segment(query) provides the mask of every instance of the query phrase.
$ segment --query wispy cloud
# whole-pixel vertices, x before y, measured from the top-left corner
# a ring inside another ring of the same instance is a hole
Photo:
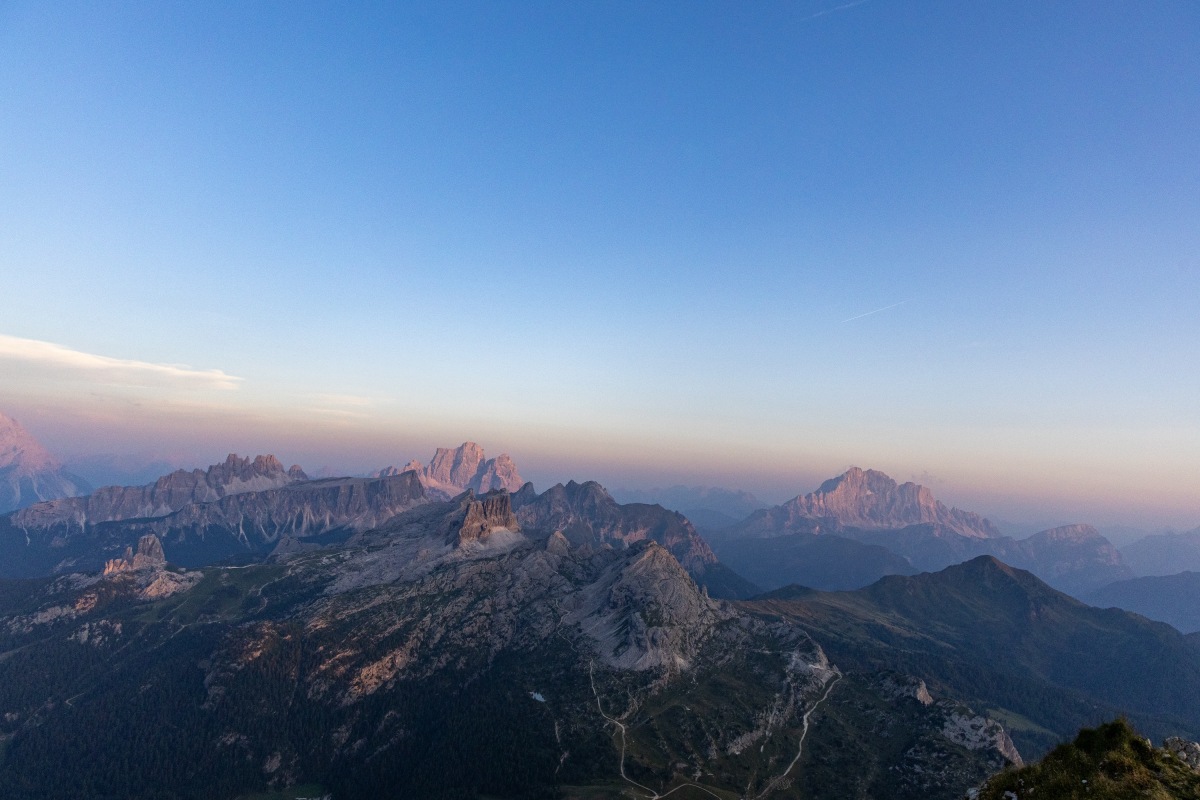
[[[815,19],[862,5],[870,1],[868,0],[855,0],[855,1],[829,8],[815,13],[801,19],[798,21],[803,22]]]
[[[842,320],[840,324],[842,324],[869,316],[903,305],[909,302],[909,300],[905,300],[899,302]]]
[[[184,385],[224,390],[236,390],[242,379],[216,369],[194,369],[185,365],[165,364],[117,358],[80,351],[58,344],[0,334],[0,360],[18,361],[70,373],[97,377],[110,382],[139,385],[154,384]]]

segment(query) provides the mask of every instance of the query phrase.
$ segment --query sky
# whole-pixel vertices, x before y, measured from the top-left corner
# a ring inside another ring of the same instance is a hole
[[[398,463],[468,439],[511,454],[535,485],[592,477],[612,487],[715,483],[780,502],[855,464],[926,483],[950,503],[1009,518],[1196,526],[1200,521],[1200,7],[1195,2],[794,2],[538,3],[0,2],[0,404],[60,456],[137,453],[200,465],[236,450],[352,473]]]

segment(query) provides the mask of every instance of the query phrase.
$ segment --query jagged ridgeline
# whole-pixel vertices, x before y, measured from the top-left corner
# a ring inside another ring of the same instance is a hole
[[[927,488],[911,482],[900,484],[882,472],[854,467],[806,494],[774,507],[755,511],[738,524],[705,533],[721,560],[738,573],[769,591],[793,583],[828,590],[857,589],[888,575],[911,575],[923,571],[937,571],[984,554],[1033,572],[1058,589],[1079,596],[1133,575],[1117,549],[1092,526],[1080,524],[1055,527],[1018,540],[1002,534],[991,522],[977,514],[944,505]]]
[[[374,477],[313,480],[271,457],[231,458],[207,470],[174,473],[147,487],[103,489],[89,497],[44,502],[2,518],[0,537],[10,573],[37,577],[0,581],[0,791],[17,798],[240,797],[262,792],[360,797],[670,797],[956,798],[1024,755],[1038,756],[1099,714],[1127,710],[1154,736],[1200,731],[1200,656],[1178,632],[1123,612],[1094,610],[989,557],[931,575],[895,576],[856,592],[828,593],[793,587],[751,602],[720,600],[751,589],[721,565],[687,518],[656,505],[617,503],[598,483],[567,483],[537,494],[505,456],[489,459],[471,444],[436,453],[431,465],[382,470]]]
[[[388,468],[371,477],[310,480],[299,466],[286,467],[273,456],[243,458],[233,455],[206,470],[176,471],[145,487],[105,487],[89,495],[40,503],[0,518],[0,575],[14,578],[99,569],[150,533],[159,538],[169,562],[195,568],[232,559],[243,563],[298,550],[343,542],[356,533],[379,527],[416,506],[468,492],[514,491],[514,507],[524,523],[535,528],[556,527],[585,547],[614,546],[651,538],[669,548],[696,578],[719,596],[744,597],[755,593],[755,587],[722,566],[687,518],[656,505],[636,504],[620,505],[596,482],[560,484],[539,495],[522,479],[507,454],[489,460],[479,446],[468,442],[455,449],[439,449],[427,467],[414,463],[403,469]]]
[[[1017,757],[1002,729],[958,703],[936,701],[918,680],[891,674],[843,675],[800,624],[753,614],[707,596],[668,548],[681,527],[626,527],[601,493],[583,483],[518,498],[503,491],[421,503],[381,525],[319,550],[298,549],[268,564],[190,569],[167,565],[153,533],[108,564],[104,574],[74,574],[0,584],[0,727],[5,743],[0,792],[26,798],[103,797],[236,797],[250,792],[315,785],[337,797],[621,797],[673,793],[674,797],[843,797],[847,788],[893,797],[953,797]],[[881,723],[890,731],[887,748],[851,744],[873,740]]]

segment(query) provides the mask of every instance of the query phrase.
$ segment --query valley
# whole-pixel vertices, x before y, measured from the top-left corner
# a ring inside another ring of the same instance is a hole
[[[1200,738],[1200,650],[1173,629],[1121,611],[1092,608],[978,548],[1027,554],[1051,579],[1111,568],[1109,552],[1086,525],[1054,530],[1021,541],[1002,537],[979,516],[945,508],[919,487],[900,487],[881,473],[849,473],[784,511],[753,511],[739,527],[703,536],[684,515],[650,503],[619,504],[600,484],[568,482],[538,493],[507,456],[489,460],[476,444],[438,450],[429,466],[384,469],[369,477],[314,479],[272,457],[230,458],[206,470],[178,471],[144,487],[108,487],[85,496],[35,503],[0,519],[0,546],[11,578],[0,582],[0,731],[5,746],[0,788],[27,797],[237,796],[313,785],[338,797],[368,797],[385,790],[430,797],[955,798],[1003,768],[1039,756],[1097,718],[1125,715],[1150,736]],[[963,560],[931,572],[917,569],[957,557]]]

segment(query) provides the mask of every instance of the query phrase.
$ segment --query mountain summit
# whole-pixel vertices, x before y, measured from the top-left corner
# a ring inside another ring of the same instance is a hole
[[[780,506],[756,512],[740,526],[744,533],[766,535],[781,532],[835,532],[849,528],[861,530],[892,530],[920,524],[935,524],[963,536],[981,539],[999,537],[1001,532],[990,522],[978,514],[947,506],[935,499],[930,489],[912,482],[899,484],[883,472],[852,467],[841,475],[826,481],[815,491],[795,498]]]
[[[13,419],[0,413],[0,513],[24,507],[42,501],[85,494],[90,488],[84,480],[65,471],[60,463],[27,431]]]
[[[414,459],[403,468],[389,467],[376,473],[374,477],[384,477],[410,471],[417,473],[422,485],[434,495],[440,495],[448,498],[469,490],[481,495],[498,488],[510,493],[518,491],[524,483],[514,462],[508,454],[503,453],[493,459],[487,459],[484,449],[476,443],[468,441],[455,448],[438,448],[427,467]]]

